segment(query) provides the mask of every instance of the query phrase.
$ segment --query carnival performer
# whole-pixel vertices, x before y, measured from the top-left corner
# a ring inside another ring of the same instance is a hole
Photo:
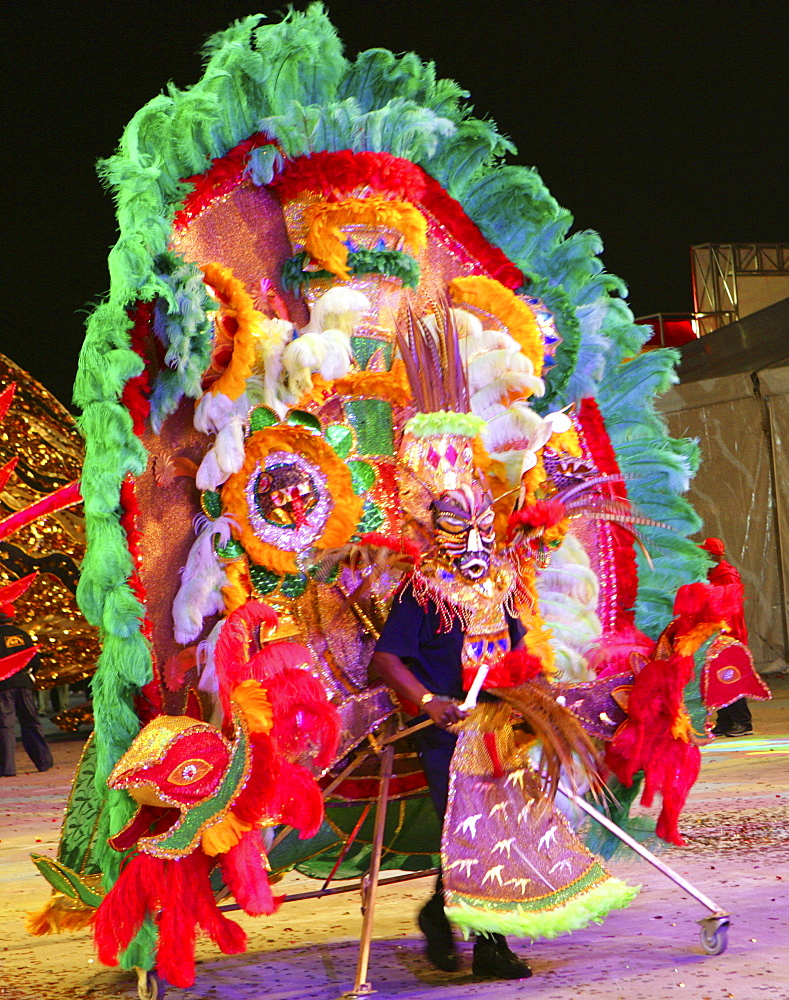
[[[404,701],[419,706],[433,724],[415,734],[413,740],[428,782],[431,798],[440,821],[444,819],[448,800],[451,762],[458,736],[451,728],[467,716],[460,707],[463,697],[461,658],[464,636],[460,622],[456,619],[449,630],[442,631],[439,613],[434,603],[420,604],[415,598],[412,587],[407,586],[394,601],[373,657],[372,668]],[[439,872],[434,893],[418,914],[418,924],[426,939],[426,954],[432,964],[443,971],[455,971],[459,964],[454,935],[444,911],[443,879]],[[475,975],[504,979],[517,979],[532,976],[530,965],[510,950],[502,934],[477,935],[474,946],[472,968]],[[469,524],[463,561],[468,566],[490,558],[490,545],[485,549],[481,534]],[[521,643],[524,631],[521,621],[506,615],[511,647],[515,648]]]
[[[16,775],[15,760],[15,724],[18,718],[23,746],[39,772],[48,771],[53,765],[52,754],[46,741],[39,717],[34,694],[34,672],[40,661],[37,652],[23,666],[0,682],[0,776],[12,776]],[[0,676],[4,660],[34,647],[33,640],[27,632],[13,624],[15,609],[12,604],[5,604],[0,609]]]
[[[724,558],[725,548],[722,540],[715,537],[709,537],[699,546],[713,558],[715,564],[708,572],[708,581],[715,587],[727,587],[726,620],[731,636],[746,646],[748,645],[748,633],[744,615],[744,587],[739,573],[735,567]],[[736,737],[752,735],[753,731],[751,711],[744,696],[731,704],[718,710],[715,724],[711,732],[716,736]]]

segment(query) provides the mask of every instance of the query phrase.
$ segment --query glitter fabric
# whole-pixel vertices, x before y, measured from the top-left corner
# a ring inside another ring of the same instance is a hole
[[[575,836],[563,815],[543,796],[541,783],[522,750],[517,749],[512,728],[500,722],[491,730],[487,707],[476,711],[461,730],[452,763],[449,794],[442,844],[442,864],[446,910],[451,920],[457,919],[465,929],[489,931],[499,924],[513,930],[507,916],[559,910],[609,879],[609,875]]]

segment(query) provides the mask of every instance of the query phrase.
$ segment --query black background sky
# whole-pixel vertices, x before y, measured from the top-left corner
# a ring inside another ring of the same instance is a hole
[[[460,0],[329,0],[328,10],[350,57],[369,46],[414,51],[469,90],[477,115],[491,117],[519,148],[517,162],[536,167],[554,196],[574,214],[576,228],[595,228],[603,237],[605,267],[627,281],[635,315],[692,309],[688,246],[712,242],[788,241],[787,157],[787,53],[789,6],[786,1],[702,0],[489,0],[477,4]],[[95,177],[94,161],[112,153],[128,119],[171,80],[184,88],[202,75],[198,51],[206,37],[235,19],[256,12],[272,15],[285,8],[284,2],[203,0],[65,0],[59,3],[6,0],[2,11],[3,207],[2,263],[5,306],[0,349],[68,404],[87,310],[108,289],[106,254],[116,238],[113,205]]]

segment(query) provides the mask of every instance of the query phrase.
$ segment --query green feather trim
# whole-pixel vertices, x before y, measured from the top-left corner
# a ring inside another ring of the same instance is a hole
[[[552,909],[532,910],[525,907],[505,903],[498,912],[495,904],[469,899],[468,903],[456,892],[451,896],[459,902],[444,907],[448,919],[462,930],[466,938],[473,932],[486,934],[497,933],[527,938],[533,940],[540,938],[549,939],[586,927],[590,923],[600,923],[611,910],[627,907],[639,892],[641,886],[631,887],[618,879],[611,877]],[[541,901],[536,900],[534,905],[539,906]]]

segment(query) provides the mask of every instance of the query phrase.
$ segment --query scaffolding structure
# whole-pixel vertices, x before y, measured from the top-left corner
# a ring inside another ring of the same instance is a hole
[[[751,313],[789,295],[789,243],[738,243],[734,244],[704,244],[691,247],[691,264],[694,300],[694,318],[698,326],[698,335],[702,336],[738,320]]]

